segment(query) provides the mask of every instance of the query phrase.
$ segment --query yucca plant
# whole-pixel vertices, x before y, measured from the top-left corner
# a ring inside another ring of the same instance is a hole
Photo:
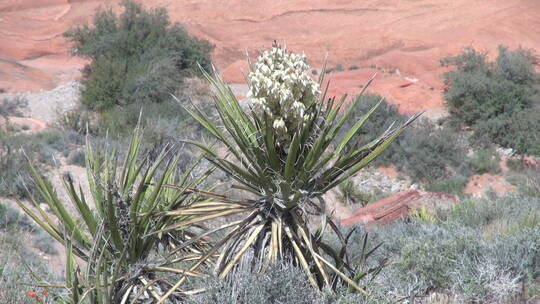
[[[346,239],[331,218],[325,214],[325,203],[322,197],[324,193],[340,184],[367,165],[389,145],[417,115],[399,127],[389,129],[373,141],[361,147],[344,150],[349,141],[376,109],[378,105],[365,114],[341,139],[336,140],[336,135],[351,116],[351,110],[359,99],[354,99],[353,104],[345,109],[346,95],[336,102],[335,98],[326,99],[326,91],[320,92],[324,71],[320,75],[318,82],[313,81],[308,75],[309,68],[305,56],[288,52],[283,48],[276,46],[270,51],[265,51],[252,66],[248,77],[250,109],[244,110],[231,90],[216,72],[214,76],[202,71],[215,90],[214,103],[223,125],[219,125],[199,109],[187,109],[193,117],[207,129],[231,154],[222,158],[211,147],[199,142],[190,142],[202,149],[206,158],[236,181],[235,188],[250,192],[256,199],[241,202],[228,200],[197,206],[184,206],[168,214],[172,216],[187,214],[205,214],[195,220],[202,221],[230,215],[242,214],[243,218],[237,222],[228,224],[232,229],[212,248],[211,253],[221,250],[216,265],[216,273],[222,278],[230,274],[248,250],[252,251],[257,260],[267,264],[282,259],[289,259],[304,269],[312,285],[319,287],[336,286],[336,282],[345,282],[357,290],[365,292],[357,282],[368,273],[356,271],[346,253]],[[342,250],[335,251],[323,242],[321,237],[328,226],[339,236],[343,244]],[[310,227],[310,215],[322,216],[321,226],[316,230]],[[164,231],[181,227],[182,223],[168,227]]]
[[[426,206],[420,206],[422,207],[413,208],[409,213],[410,218],[414,220],[422,222],[435,223],[439,220],[436,214],[427,210]]]
[[[181,228],[162,233],[154,233],[171,224],[170,218],[156,217],[150,214],[177,209],[200,199],[190,189],[199,185],[210,171],[196,179],[190,176],[193,166],[182,174],[178,173],[178,158],[169,156],[167,148],[154,159],[141,154],[141,131],[136,129],[123,162],[119,163],[116,151],[100,147],[94,148],[87,142],[86,169],[91,194],[84,193],[81,187],[77,188],[69,174],[64,178],[64,185],[74,208],[68,208],[67,202],[62,202],[49,181],[31,166],[39,196],[30,198],[34,206],[30,207],[19,201],[20,207],[46,231],[66,247],[66,286],[69,291],[65,301],[69,303],[175,303],[183,297],[183,290],[178,286],[172,290],[168,277],[180,274],[191,276],[200,275],[195,269],[186,272],[186,266],[199,259],[209,248],[207,243],[197,236],[194,225],[186,225]],[[40,203],[46,203],[56,218],[52,217],[40,207]],[[189,220],[188,216],[174,219],[179,222]],[[164,187],[166,183],[175,187]]]

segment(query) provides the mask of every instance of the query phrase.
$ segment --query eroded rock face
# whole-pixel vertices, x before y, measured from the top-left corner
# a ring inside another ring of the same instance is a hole
[[[503,0],[481,1],[460,0],[448,1],[422,0],[415,1],[385,0],[348,1],[328,0],[264,1],[246,0],[217,1],[207,0],[168,1],[164,0],[141,0],[145,5],[167,7],[172,21],[182,22],[192,34],[207,39],[217,46],[213,55],[219,69],[226,70],[231,82],[241,82],[246,49],[254,58],[258,50],[269,48],[273,40],[281,41],[295,51],[305,51],[313,66],[320,67],[327,52],[330,69],[340,64],[344,70],[333,73],[330,94],[358,93],[360,87],[374,72],[378,73],[377,80],[370,89],[397,103],[402,112],[409,113],[429,109],[428,115],[436,117],[444,114],[440,75],[444,70],[439,64],[439,58],[456,54],[465,46],[472,46],[480,50],[495,52],[496,45],[503,44],[513,47],[540,48],[540,17],[540,0]],[[117,11],[120,0],[85,1],[51,0],[5,0],[0,2],[0,87],[12,92],[31,91],[50,89],[79,77],[84,60],[69,56],[69,45],[61,34],[74,25],[90,21],[97,6],[111,6]]]
[[[371,203],[366,206],[353,211],[352,215],[348,218],[341,220],[341,223],[346,226],[360,224],[368,226],[386,224],[408,216],[411,210],[420,208],[424,205],[428,210],[447,209],[454,205],[459,199],[457,196],[449,194],[436,192],[426,192],[412,189],[403,191],[377,202]]]

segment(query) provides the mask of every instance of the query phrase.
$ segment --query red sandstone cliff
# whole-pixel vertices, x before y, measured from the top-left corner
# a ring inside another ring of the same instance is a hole
[[[279,0],[275,1],[245,0],[216,1],[212,0],[152,1],[142,0],[146,5],[166,7],[173,21],[183,22],[191,33],[207,39],[216,45],[214,60],[230,82],[242,82],[239,68],[244,66],[245,49],[254,54],[257,50],[269,47],[273,40],[284,41],[292,49],[306,51],[314,67],[320,67],[324,54],[329,53],[329,67],[340,64],[346,69],[354,65],[373,68],[334,73],[332,93],[336,94],[357,92],[359,87],[373,72],[378,71],[378,78],[371,89],[399,103],[402,111],[409,112],[427,108],[436,113],[442,111],[440,74],[444,71],[437,62],[443,57],[456,54],[465,46],[473,46],[478,49],[493,52],[498,44],[540,49],[540,0],[416,0],[367,0],[363,1],[327,0]],[[116,8],[119,1],[49,0],[2,0],[0,4],[0,87],[13,92],[49,89],[78,77],[85,60],[69,57],[69,46],[62,37],[62,33],[73,25],[89,21],[98,5],[110,5]]]

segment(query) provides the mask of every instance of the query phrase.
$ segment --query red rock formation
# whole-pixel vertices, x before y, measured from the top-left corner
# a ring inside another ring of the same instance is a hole
[[[375,225],[385,224],[407,216],[411,210],[425,206],[429,209],[442,208],[447,208],[455,203],[459,200],[457,196],[445,193],[431,192],[424,192],[416,190],[406,190],[379,201],[372,203],[353,212],[351,217],[341,220],[341,223],[346,226],[357,224],[363,224],[369,227]]]
[[[362,69],[334,73],[331,94],[358,93],[359,87],[377,70],[379,75],[371,90],[387,97],[398,104],[402,112],[414,112],[430,108],[435,116],[444,114],[440,75],[444,70],[439,64],[439,58],[457,54],[465,45],[494,53],[497,45],[504,44],[514,48],[520,46],[540,49],[540,0],[497,0],[485,1],[455,0],[451,1],[431,0],[404,1],[398,0],[371,0],[361,1],[339,0],[302,0],[278,1],[232,0],[228,1],[200,0],[170,1],[162,0],[141,0],[145,5],[167,7],[172,21],[182,22],[191,33],[206,39],[216,45],[214,59],[220,69],[231,75],[227,80],[237,82],[243,80],[238,68],[242,67],[246,49],[253,57],[258,50],[269,47],[273,40],[284,41],[293,50],[306,52],[315,67],[319,67],[328,52],[329,68],[340,64],[346,69],[354,65]],[[0,87],[13,92],[44,89],[49,89],[78,77],[85,60],[69,57],[69,44],[62,38],[62,33],[73,25],[89,21],[98,5],[111,5],[116,9],[120,0],[85,1],[51,0],[2,0],[0,4]]]
[[[540,169],[540,160],[539,158],[531,157],[524,157],[523,159],[523,163],[526,168],[533,169]]]

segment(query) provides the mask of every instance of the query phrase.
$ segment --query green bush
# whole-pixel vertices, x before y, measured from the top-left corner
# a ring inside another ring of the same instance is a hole
[[[97,137],[104,137],[108,134],[110,139],[116,141],[120,149],[125,149],[124,139],[134,127],[138,125],[142,127],[145,135],[142,143],[144,152],[160,151],[167,146],[183,156],[179,163],[181,169],[184,169],[198,157],[194,146],[183,143],[182,140],[204,139],[209,133],[201,127],[184,109],[180,103],[173,101],[165,101],[161,103],[155,103],[143,105],[139,102],[122,107],[116,107],[105,112],[101,116],[99,129],[97,133]],[[201,103],[201,107],[206,107],[206,104]],[[212,116],[214,114],[207,112]]]
[[[385,296],[381,290],[373,289],[369,296],[358,293],[351,293],[344,290],[333,291],[325,290],[321,293],[311,287],[306,276],[301,269],[297,268],[286,262],[271,265],[265,273],[254,273],[241,267],[232,275],[224,280],[213,278],[204,280],[201,285],[207,288],[207,292],[188,298],[187,304],[228,304],[245,303],[272,304],[276,303],[285,304],[309,303],[356,304],[374,304],[393,303]]]
[[[464,188],[467,182],[467,177],[457,174],[450,177],[444,179],[432,181],[427,184],[425,188],[426,191],[439,192],[447,193],[462,196]]]
[[[52,283],[59,282],[60,278],[51,271],[43,261],[43,259],[30,250],[25,245],[25,239],[21,237],[22,232],[16,229],[0,234],[0,266],[0,298],[1,303],[22,304],[36,303],[35,299],[26,296],[26,292],[31,291],[36,291],[39,295],[43,288],[35,287],[36,278],[41,282],[48,282]],[[44,303],[56,303],[53,296],[49,294],[45,299]]]
[[[538,92],[538,76],[534,71],[532,64],[533,57],[529,51],[521,49],[510,51],[505,47],[500,46],[498,52],[498,56],[495,62],[488,62],[486,54],[478,52],[471,48],[466,48],[462,54],[441,60],[443,65],[452,66],[457,69],[444,73],[443,78],[448,88],[445,93],[445,97],[450,114],[459,122],[473,128],[475,142],[482,145],[488,145],[494,143],[511,148],[521,154],[539,154],[540,138],[537,132],[530,132],[531,128],[538,128],[539,123],[537,118],[540,114],[539,106],[540,96]]]
[[[239,270],[225,280],[215,279],[210,280],[204,285],[208,288],[207,292],[193,298],[187,303],[198,304],[226,304],[247,303],[270,304],[276,303],[291,304],[296,303],[300,304],[323,303],[323,298],[318,291],[311,287],[309,282],[304,272],[300,269],[288,264],[284,263],[270,266],[267,272],[262,274],[252,273],[247,270]]]
[[[364,206],[375,199],[373,194],[364,192],[358,189],[358,187],[352,180],[348,180],[337,186],[340,191],[341,198],[343,203],[347,205],[356,204],[361,204],[359,205]]]
[[[136,102],[144,103],[159,102],[170,99],[170,94],[180,89],[183,78],[198,72],[198,64],[207,69],[211,66],[209,53],[213,47],[207,42],[190,36],[181,25],[170,23],[166,10],[162,8],[145,10],[141,5],[133,1],[123,1],[124,12],[118,17],[110,10],[101,10],[96,13],[92,26],[80,26],[72,29],[65,33],[66,37],[76,44],[72,51],[76,55],[91,59],[92,63],[85,69],[85,77],[82,82],[84,87],[81,93],[81,101],[91,109],[104,110],[117,105],[122,106]]]
[[[391,104],[384,98],[375,94],[365,94],[357,97],[358,100],[352,110],[351,119],[345,122],[343,129],[338,136],[342,138],[351,127],[364,115],[368,112],[378,103],[382,100],[382,101],[376,111],[371,114],[369,118],[360,129],[352,138],[349,144],[348,148],[352,148],[356,146],[361,146],[366,144],[375,139],[377,135],[382,133],[388,129],[393,123],[397,124],[406,121],[407,116],[400,114],[395,106]],[[390,153],[392,145],[388,149],[379,156],[378,161],[384,162],[382,159],[389,161],[388,157],[384,158]]]
[[[473,155],[468,159],[468,164],[472,171],[477,174],[490,173],[499,173],[500,169],[499,164],[500,158],[496,151],[489,149],[482,149],[482,148],[475,151]]]
[[[446,221],[439,223],[415,222],[410,223],[400,222],[375,229],[371,235],[384,242],[378,255],[391,257],[390,265],[383,269],[377,279],[377,284],[383,288],[384,292],[397,298],[419,299],[433,292],[437,292],[460,299],[459,303],[510,303],[512,299],[519,296],[523,286],[532,286],[540,274],[540,243],[538,239],[540,228],[537,222],[508,229],[500,229],[505,232],[494,234],[489,238],[485,238],[486,230],[500,224],[501,219],[516,220],[531,210],[510,214],[504,214],[506,210],[515,209],[524,204],[529,207],[538,208],[539,200],[531,201],[527,198],[514,197],[502,199],[491,205],[477,205],[478,201],[468,201],[455,207],[460,210],[450,215]],[[494,208],[499,208],[488,221],[485,216]]]
[[[0,101],[0,117],[1,117],[7,120],[8,116],[20,116],[21,114],[20,109],[27,106],[27,100],[21,97],[15,97],[13,98],[5,98]]]
[[[540,110],[536,109],[529,110],[525,110],[514,112],[510,118],[510,122],[505,133],[501,135],[501,146],[511,147],[519,152],[533,155],[540,156],[540,132],[533,130],[540,130]],[[540,101],[537,107],[540,107]]]
[[[439,127],[427,119],[425,119],[416,123],[413,127],[406,131],[402,137],[393,148],[392,162],[399,168],[414,179],[426,183],[432,182],[453,176],[457,173],[468,174],[465,164],[466,146],[462,138],[451,127]]]
[[[498,51],[499,53],[496,59],[496,72],[498,76],[518,84],[529,85],[537,81],[537,76],[532,64],[535,60],[535,56],[531,52],[531,51],[520,48],[514,51],[509,51],[507,47],[499,46]]]
[[[9,229],[17,229],[23,231],[30,231],[28,232],[34,231],[36,227],[30,219],[25,214],[21,213],[14,209],[7,206],[0,202],[0,229],[6,230]]]
[[[456,172],[467,173],[467,168],[463,165],[465,161],[466,147],[463,139],[451,128],[447,126],[441,127],[426,119],[420,119],[409,128],[372,163],[377,166],[395,166],[402,172],[409,176],[414,180],[426,183],[437,181],[453,176]],[[348,148],[360,147],[375,139],[374,134],[380,134],[387,130],[392,124],[399,124],[406,120],[406,116],[400,114],[394,106],[390,104],[383,98],[377,95],[367,95],[360,98],[354,108],[351,121],[346,123],[344,129],[347,130],[376,104],[382,100],[381,104],[365,123],[357,134],[352,138]],[[342,133],[340,137],[346,134]]]
[[[337,63],[334,67],[326,69],[325,72],[325,73],[340,72],[345,70],[343,66],[344,65]]]
[[[70,151],[67,157],[67,161],[69,164],[76,165],[82,167],[86,166],[85,165],[85,151],[82,149],[76,149],[78,150],[74,150]]]
[[[532,215],[540,215],[538,212],[540,205],[540,200],[538,197],[524,196],[510,196],[496,199],[471,199],[463,200],[454,207],[449,215],[449,220],[456,224],[482,230],[489,228],[494,225],[499,226],[500,230],[494,231],[497,233],[506,233],[510,231],[519,231],[530,227],[526,225],[518,226],[527,222],[522,220]]]
[[[98,134],[98,127],[95,123],[91,118],[91,113],[87,110],[79,107],[75,109],[67,112],[62,113],[57,120],[55,125],[59,129],[84,135],[89,134]]]
[[[43,231],[45,230],[39,230],[38,234],[34,236],[32,244],[33,246],[45,254],[54,255],[58,254],[58,251],[55,246],[57,242],[57,241],[48,234]]]
[[[27,197],[28,191],[33,192],[33,180],[28,165],[28,159],[32,161],[39,169],[46,169],[47,167],[55,165],[55,153],[67,151],[70,145],[81,145],[84,138],[80,135],[72,132],[63,132],[55,129],[51,129],[39,133],[31,134],[4,132],[0,129],[0,193],[5,193],[6,195],[21,198]]]
[[[168,100],[158,104],[148,104],[144,105],[138,102],[122,107],[117,107],[109,110],[103,113],[100,122],[100,134],[108,132],[114,134],[125,134],[133,130],[133,126],[140,125],[144,128],[150,139],[155,142],[174,139],[189,139],[200,138],[205,132],[183,108],[181,104],[177,102]]]

